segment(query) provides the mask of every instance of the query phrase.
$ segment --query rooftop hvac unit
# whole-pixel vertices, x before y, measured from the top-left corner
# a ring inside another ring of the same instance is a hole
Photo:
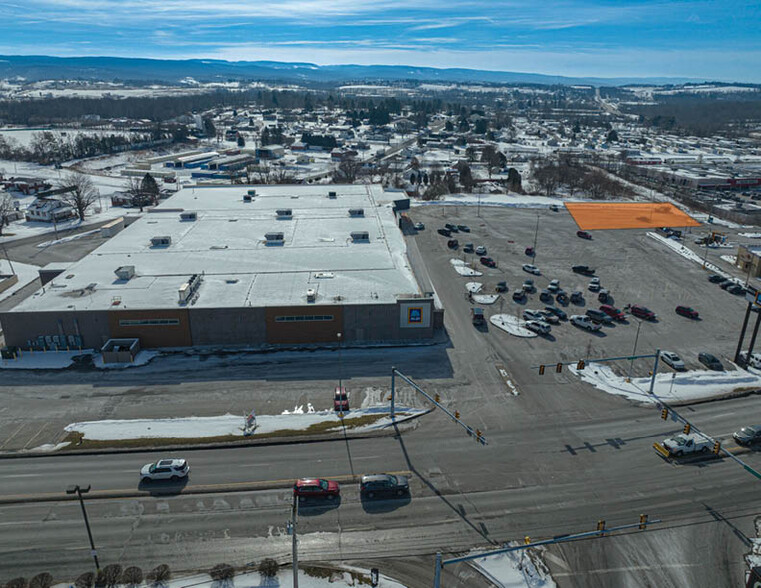
[[[154,247],[165,247],[171,245],[171,236],[156,236],[151,238],[151,245]]]
[[[364,209],[360,208],[356,208],[352,209],[349,209],[348,212],[351,217],[363,217],[364,215]]]
[[[115,272],[116,276],[121,280],[127,281],[134,277],[135,273],[135,267],[131,265],[129,266],[122,266],[116,269]]]
[[[180,220],[183,221],[196,221],[197,219],[197,212],[182,212],[180,215]]]
[[[189,280],[180,287],[178,292],[179,296],[179,303],[183,304],[187,303],[200,286],[202,278],[200,274],[193,274]]]
[[[369,241],[369,233],[366,231],[357,231],[350,233],[352,241],[355,242],[360,242]]]
[[[292,209],[278,209],[277,208],[276,213],[277,218],[282,219],[291,219],[292,217]]]
[[[332,199],[336,199],[337,197],[337,192],[333,191],[329,191],[328,194],[328,198]]]
[[[274,244],[282,244],[284,241],[284,233],[280,232],[271,232],[265,234],[265,240],[267,245]]]
[[[307,298],[307,302],[315,302],[317,293],[315,289],[309,288],[306,294]]]

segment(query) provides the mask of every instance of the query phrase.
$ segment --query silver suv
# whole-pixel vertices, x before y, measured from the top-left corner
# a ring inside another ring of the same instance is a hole
[[[189,465],[186,460],[175,458],[168,458],[143,466],[140,472],[141,481],[145,483],[158,480],[166,480],[177,481],[188,476],[190,469]]]

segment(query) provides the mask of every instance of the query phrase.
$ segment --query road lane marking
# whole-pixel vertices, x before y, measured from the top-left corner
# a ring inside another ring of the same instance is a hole
[[[503,363],[496,363],[495,366],[502,379],[505,384],[514,396],[519,396],[519,391],[513,383],[509,373]]]

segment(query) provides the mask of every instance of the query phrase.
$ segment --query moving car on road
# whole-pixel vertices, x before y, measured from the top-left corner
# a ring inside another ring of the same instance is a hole
[[[761,440],[761,425],[757,425],[753,426],[747,426],[740,429],[740,430],[733,433],[733,437],[738,444],[743,445],[749,445],[758,441]]]
[[[680,315],[692,319],[696,319],[699,317],[699,313],[692,308],[687,306],[680,305],[676,307],[675,312]]]
[[[600,325],[593,322],[588,316],[584,315],[572,315],[570,318],[570,322],[577,327],[585,329],[589,331],[598,331],[601,329]]]
[[[724,369],[723,365],[718,358],[711,354],[706,352],[702,352],[698,354],[698,358],[699,362],[706,366],[711,370],[718,371],[723,371]]]
[[[335,500],[340,494],[340,488],[338,482],[329,480],[314,478],[304,478],[296,481],[293,488],[294,494],[301,501],[305,500],[309,497],[315,497],[326,498],[329,500]]]
[[[685,371],[685,365],[683,361],[678,354],[668,351],[660,351],[660,357],[663,361],[665,363],[677,371]]]
[[[360,483],[360,495],[370,499],[378,497],[403,496],[409,493],[409,481],[407,477],[388,474],[372,474],[362,476]]]
[[[532,264],[523,264],[522,267],[523,271],[525,271],[529,273],[537,275],[541,275],[541,272],[538,267]]]
[[[153,463],[146,464],[140,471],[141,481],[145,483],[153,481],[166,480],[177,481],[188,476],[190,469],[189,465],[186,460],[177,458],[166,458]]]
[[[678,434],[671,438],[665,439],[662,444],[663,446],[671,456],[678,457],[692,453],[698,452],[703,453],[707,452],[712,446],[712,442],[698,434]]]

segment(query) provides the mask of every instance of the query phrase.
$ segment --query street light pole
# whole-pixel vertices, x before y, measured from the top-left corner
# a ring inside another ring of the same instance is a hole
[[[342,392],[342,369],[341,346],[341,342],[342,334],[337,332],[338,346],[338,359],[339,367],[338,365],[339,387],[339,391]]]
[[[8,255],[6,247],[4,242],[3,241],[2,245],[5,256],[10,268],[11,273],[15,276],[15,272],[11,261]]]
[[[632,356],[636,355],[636,351],[640,330],[642,323],[641,319],[638,323],[632,355]],[[632,357],[629,370],[628,379],[630,382],[631,378],[634,358]]]
[[[66,489],[66,494],[76,494],[79,500],[86,528],[91,548],[91,554],[94,560],[95,566],[97,571],[100,571],[99,563],[96,550],[93,539],[82,495],[89,492],[91,488],[90,484],[86,488],[82,488],[78,485],[70,486]]]
[[[291,526],[292,540],[292,561],[293,583],[293,588],[298,588],[298,556],[297,533],[298,507],[298,498],[294,492],[293,499]]]

